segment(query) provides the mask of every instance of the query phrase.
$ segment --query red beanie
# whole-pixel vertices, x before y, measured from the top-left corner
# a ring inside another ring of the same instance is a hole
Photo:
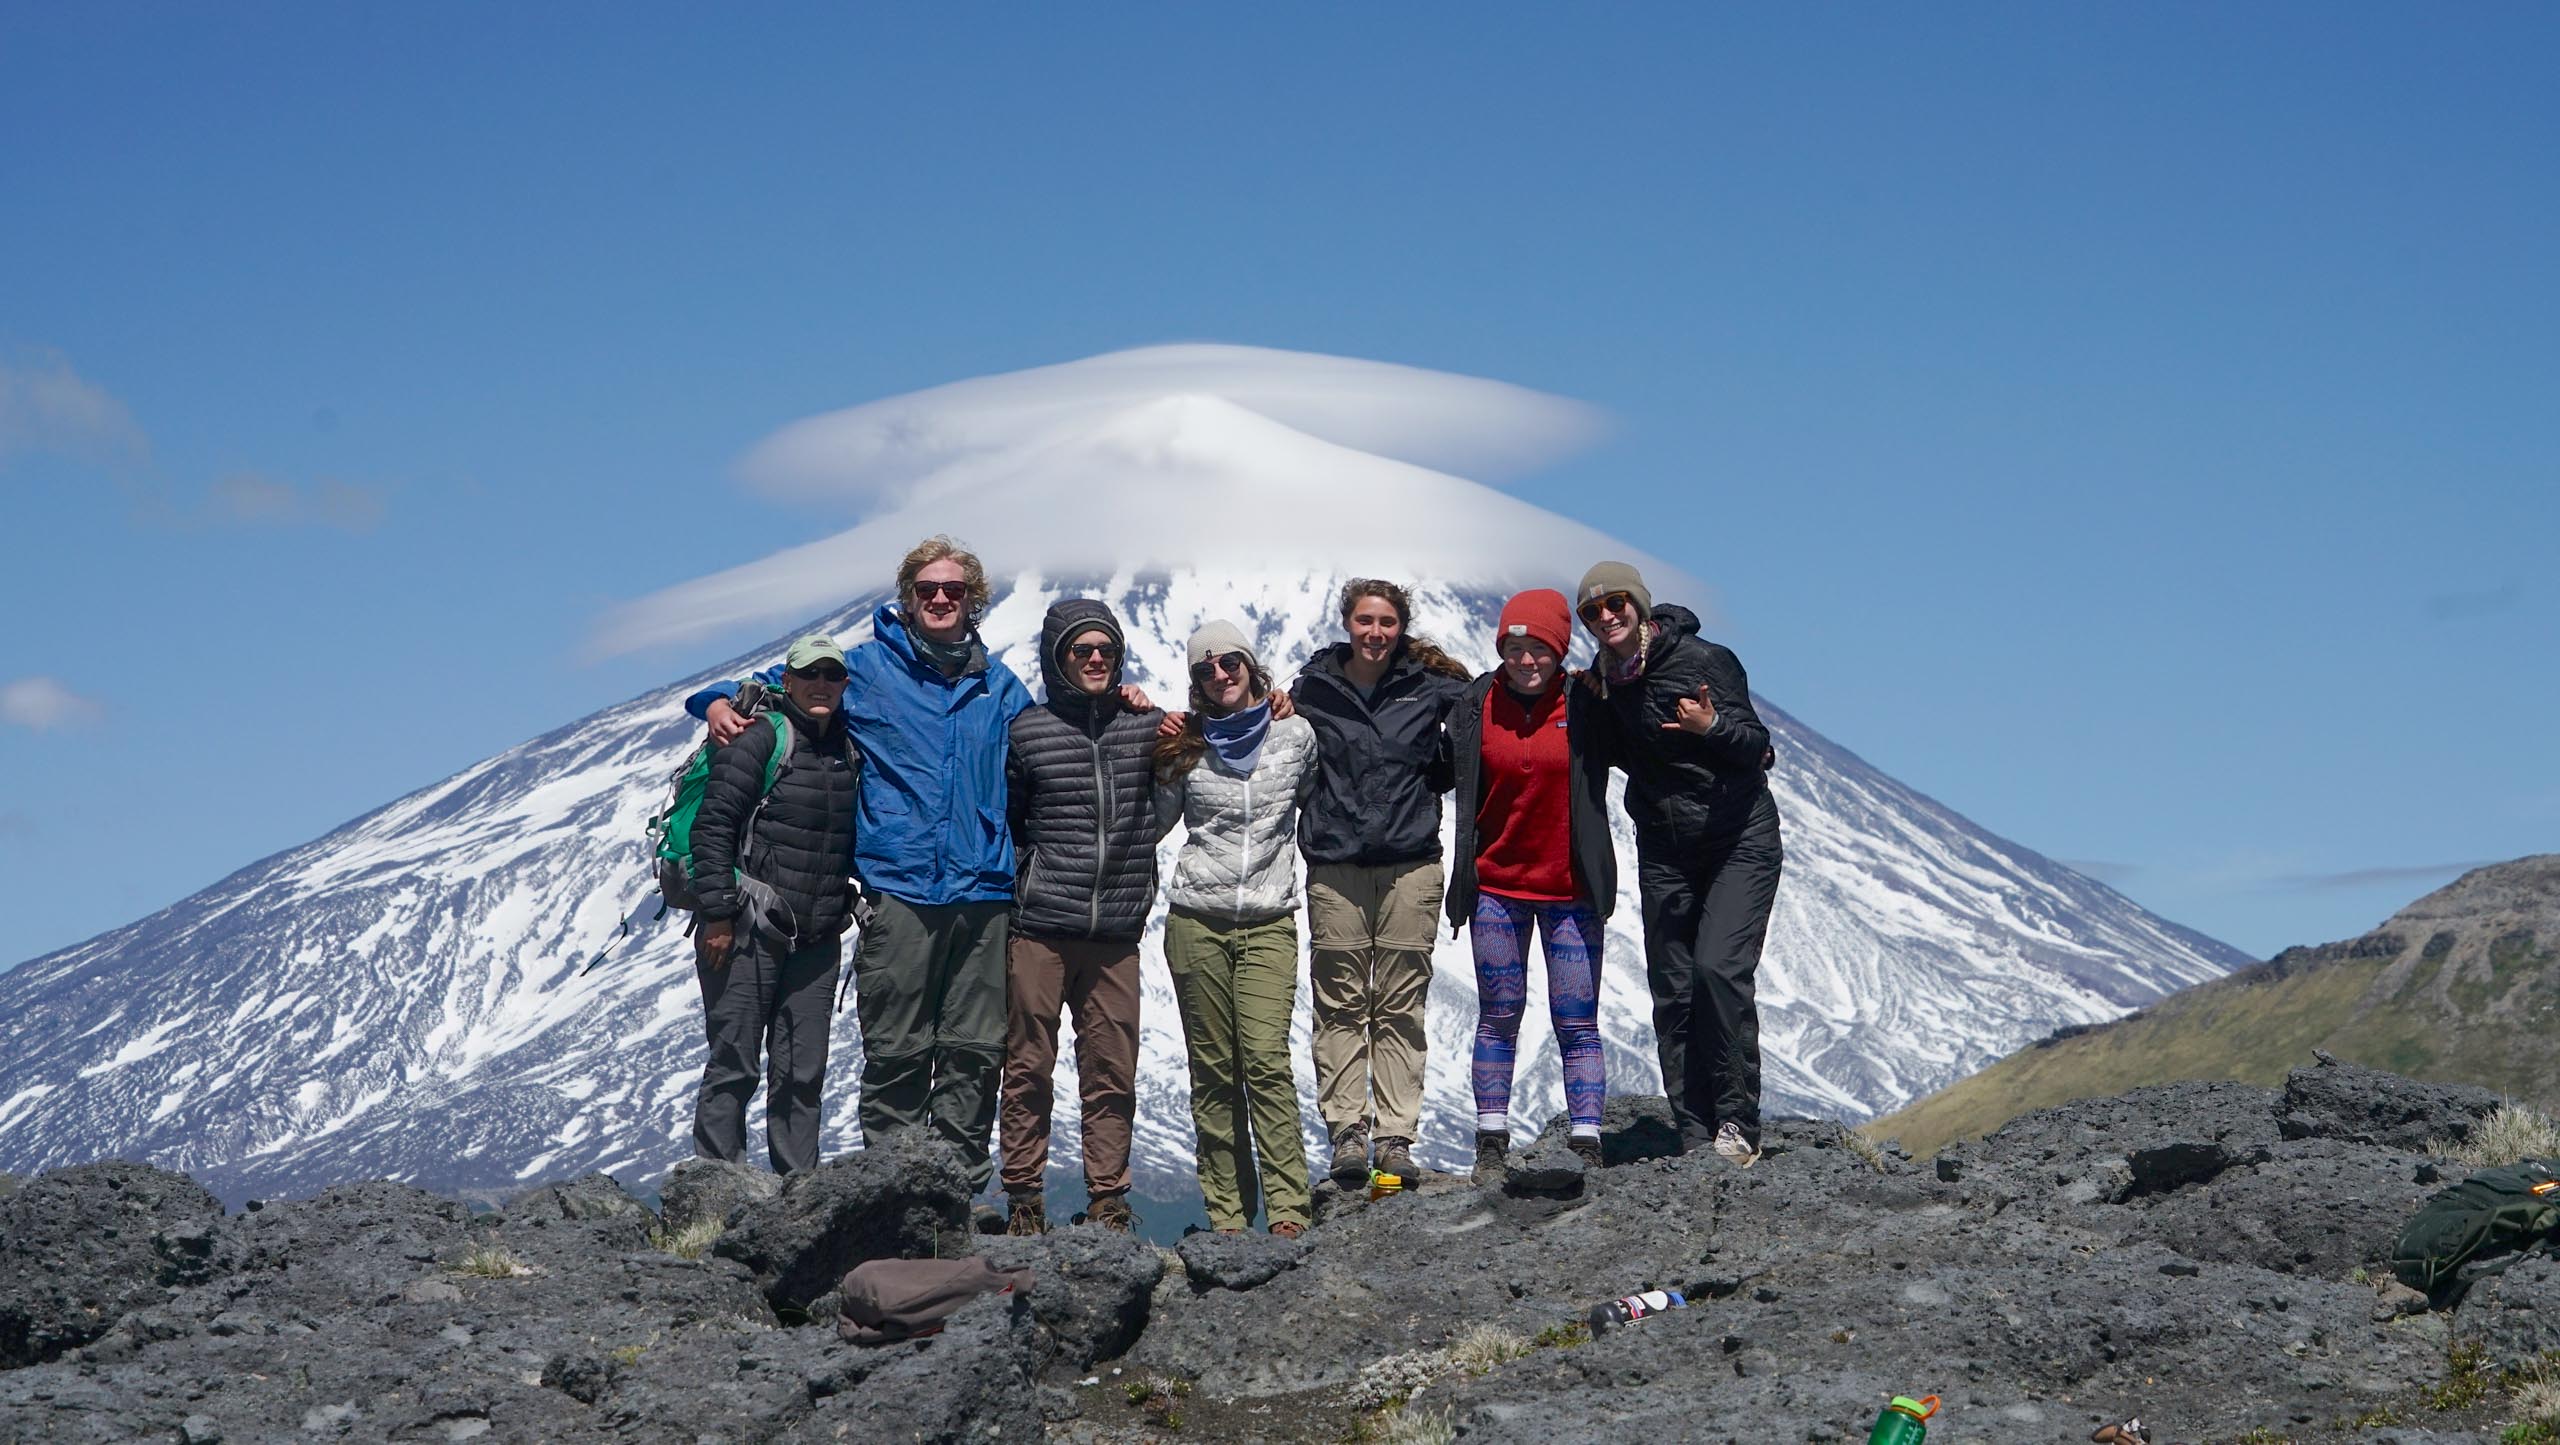
[[[1524,636],[1544,642],[1561,657],[1566,653],[1571,627],[1571,611],[1563,594],[1553,589],[1533,589],[1516,595],[1507,601],[1501,611],[1497,629],[1497,652],[1503,639],[1515,636]]]

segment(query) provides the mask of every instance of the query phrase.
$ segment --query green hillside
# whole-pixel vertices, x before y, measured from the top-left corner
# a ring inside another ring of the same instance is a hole
[[[2289,950],[2274,959],[2176,994],[2125,1020],[2055,1035],[1867,1127],[1924,1154],[1954,1140],[1979,1136],[2028,1110],[2172,1080],[2226,1078],[2273,1086],[2319,1048],[2346,1060],[2421,1078],[2476,1084],[2546,1107],[2560,1102],[2560,855],[2541,855],[2475,871],[2412,904],[2370,934],[2347,942]]]

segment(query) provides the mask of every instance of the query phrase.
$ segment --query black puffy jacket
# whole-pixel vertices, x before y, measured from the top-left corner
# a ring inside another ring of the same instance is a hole
[[[1684,858],[1702,845],[1731,840],[1765,813],[1775,823],[1774,803],[1768,796],[1766,762],[1770,733],[1754,711],[1745,670],[1731,650],[1698,637],[1699,621],[1686,607],[1656,605],[1644,674],[1629,685],[1611,687],[1604,680],[1607,656],[1597,659],[1581,685],[1599,694],[1603,705],[1592,712],[1607,722],[1602,732],[1610,762],[1628,774],[1626,805],[1642,853],[1666,859]],[[1708,688],[1717,719],[1704,736],[1662,725],[1676,721],[1679,699],[1694,696],[1702,683]]]
[[[1374,692],[1365,699],[1344,671],[1351,644],[1340,642],[1315,654],[1289,689],[1298,714],[1312,723],[1318,738],[1319,770],[1315,791],[1301,810],[1299,842],[1308,863],[1347,863],[1374,866],[1440,856],[1441,795],[1454,784],[1445,726],[1451,707],[1471,682],[1430,671],[1400,647]]]
[[[1570,758],[1569,846],[1576,874],[1590,902],[1604,920],[1612,914],[1617,897],[1616,854],[1607,814],[1608,751],[1596,734],[1607,722],[1594,716],[1606,706],[1589,690],[1567,681],[1564,703]],[[1477,899],[1478,814],[1483,803],[1482,740],[1486,699],[1500,680],[1498,671],[1479,678],[1451,709],[1448,722],[1457,818],[1454,854],[1444,896],[1444,910],[1453,927],[1472,919]]]
[[[821,729],[785,705],[793,749],[759,813],[757,803],[776,734],[762,717],[714,756],[692,833],[693,880],[703,920],[736,919],[743,905],[735,879],[740,830],[751,816],[755,820],[744,872],[774,890],[790,911],[797,939],[805,943],[836,935],[849,917],[849,884],[860,768],[839,712]]]
[[[1011,724],[1007,765],[1008,813],[1018,858],[1013,929],[1047,938],[1133,940],[1143,933],[1156,890],[1156,834],[1152,756],[1159,711],[1132,712],[1117,693],[1123,671],[1115,666],[1112,689],[1097,697],[1087,696],[1068,675],[1061,653],[1074,636],[1099,628],[1126,645],[1122,629],[1106,604],[1072,598],[1052,605],[1043,623],[1041,657],[1047,701],[1018,714]]]

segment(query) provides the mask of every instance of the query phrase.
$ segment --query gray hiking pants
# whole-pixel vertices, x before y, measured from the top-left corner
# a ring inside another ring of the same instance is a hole
[[[878,908],[863,930],[854,960],[854,985],[865,1055],[859,1113],[866,1145],[881,1142],[903,1130],[928,1126],[957,1150],[975,1190],[985,1189],[993,1175],[990,1152],[1006,1033],[1006,963],[1010,902],[919,905],[888,895],[873,895]]]
[[[829,1048],[833,997],[839,974],[841,940],[833,937],[790,951],[754,930],[743,929],[729,963],[716,969],[697,962],[709,1048],[698,1095],[694,1132],[696,1150],[702,1157],[735,1162],[745,1155],[745,1117],[761,1073],[766,1084],[768,1152],[773,1169],[782,1174],[813,1167],[819,1161],[822,1089]]]

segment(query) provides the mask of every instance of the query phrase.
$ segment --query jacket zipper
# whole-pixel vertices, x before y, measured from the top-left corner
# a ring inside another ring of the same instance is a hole
[[[1107,860],[1107,817],[1110,799],[1098,724],[1098,710],[1088,708],[1088,741],[1092,750],[1094,778],[1097,792],[1095,827],[1095,870],[1091,881],[1088,938],[1098,937],[1100,888]]]
[[[1242,780],[1244,823],[1240,833],[1237,894],[1233,917],[1238,921],[1242,920],[1245,910],[1246,885],[1250,854],[1250,839],[1254,818],[1251,791],[1251,777],[1248,773]]]

